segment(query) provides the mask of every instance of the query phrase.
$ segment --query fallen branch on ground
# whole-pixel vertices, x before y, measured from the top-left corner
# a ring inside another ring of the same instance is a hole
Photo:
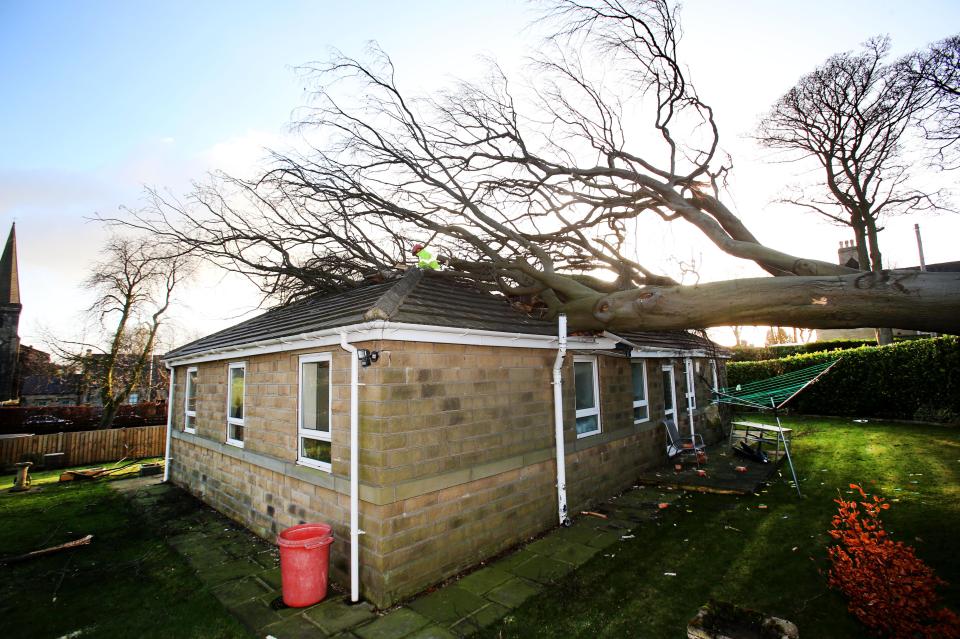
[[[92,541],[93,535],[91,534],[79,539],[55,546],[4,559],[0,559],[0,564],[8,565],[25,561],[41,556],[85,545],[89,545]]]

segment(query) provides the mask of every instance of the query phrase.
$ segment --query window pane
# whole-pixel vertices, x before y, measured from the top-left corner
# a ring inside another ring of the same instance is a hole
[[[648,407],[644,406],[634,407],[634,421],[642,421],[648,419]]]
[[[663,393],[665,410],[671,410],[674,408],[673,397],[673,377],[670,371],[662,371],[663,383]]]
[[[196,370],[188,372],[186,404],[186,410],[188,411],[195,412],[196,408],[196,397],[197,371]]]
[[[185,418],[185,429],[190,430],[195,430],[195,417],[188,415]]]
[[[301,388],[302,414],[302,428],[306,430],[313,430],[329,432],[329,392],[330,388],[329,367],[329,362],[307,362],[302,365],[302,384]]]
[[[598,430],[598,415],[592,415],[590,416],[581,417],[576,419],[576,431],[578,435],[586,433],[594,432]]]
[[[644,379],[645,371],[643,363],[632,363],[631,366],[632,374],[633,396],[633,401],[642,401],[646,400]]]
[[[244,405],[244,369],[240,368],[230,368],[230,395],[231,399],[230,406],[229,417],[237,419],[243,419]]]
[[[244,427],[240,425],[233,424],[229,424],[230,434],[230,439],[243,442],[244,438]]]
[[[574,362],[574,380],[576,404],[576,410],[586,409],[595,407],[595,397],[593,384],[594,380],[592,362]]]
[[[301,457],[313,460],[327,463],[331,463],[331,443],[324,441],[301,437]]]

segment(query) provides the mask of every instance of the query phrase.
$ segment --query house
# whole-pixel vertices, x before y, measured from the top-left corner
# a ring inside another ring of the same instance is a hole
[[[21,381],[20,405],[25,407],[32,406],[75,406],[80,404],[82,381],[80,374],[51,375],[47,374],[25,375]]]
[[[272,539],[282,528],[306,521],[330,522],[336,539],[331,555],[332,576],[381,608],[403,599],[557,524],[565,516],[630,486],[641,471],[667,462],[663,416],[674,415],[685,429],[691,415],[701,433],[716,435],[721,415],[708,398],[720,375],[713,343],[688,333],[636,333],[563,336],[567,355],[559,360],[558,323],[529,318],[502,299],[438,272],[411,269],[401,276],[338,294],[306,298],[186,345],[163,356],[171,370],[170,479],[263,537]]]

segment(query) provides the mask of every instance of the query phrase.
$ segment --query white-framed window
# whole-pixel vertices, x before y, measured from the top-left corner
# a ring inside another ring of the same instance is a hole
[[[327,353],[300,355],[299,362],[298,438],[298,463],[331,472],[331,425],[332,403],[331,355]]]
[[[192,434],[196,433],[196,399],[198,371],[198,367],[189,367],[186,372],[185,395],[184,431]]]
[[[695,380],[696,378],[694,366],[694,360],[688,358],[685,362],[685,399],[687,403],[688,410],[692,410],[696,409],[696,395]]]
[[[244,446],[245,389],[245,362],[235,362],[228,365],[227,396],[227,426],[226,443],[240,447]]]
[[[674,368],[672,364],[661,365],[664,407],[664,417],[668,419],[673,419],[676,423],[676,396]]]
[[[647,381],[646,366],[644,360],[632,360],[631,365],[632,389],[633,411],[633,419],[634,423],[639,423],[648,421],[650,417],[649,408],[649,402],[647,388]]]
[[[574,381],[577,439],[601,433],[599,391],[598,366],[596,357],[582,356],[574,356]]]

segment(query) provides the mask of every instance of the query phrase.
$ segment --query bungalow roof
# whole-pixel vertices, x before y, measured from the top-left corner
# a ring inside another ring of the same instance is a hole
[[[314,295],[290,304],[270,310],[260,315],[177,348],[162,357],[167,360],[228,348],[239,347],[276,339],[301,335],[374,321],[383,321],[412,325],[447,327],[528,335],[553,336],[557,330],[555,322],[532,317],[517,309],[504,298],[481,290],[468,281],[442,273],[414,268],[393,279],[377,282],[339,293]],[[640,332],[618,333],[625,341],[676,350],[706,350],[712,343],[687,331],[668,332]]]

